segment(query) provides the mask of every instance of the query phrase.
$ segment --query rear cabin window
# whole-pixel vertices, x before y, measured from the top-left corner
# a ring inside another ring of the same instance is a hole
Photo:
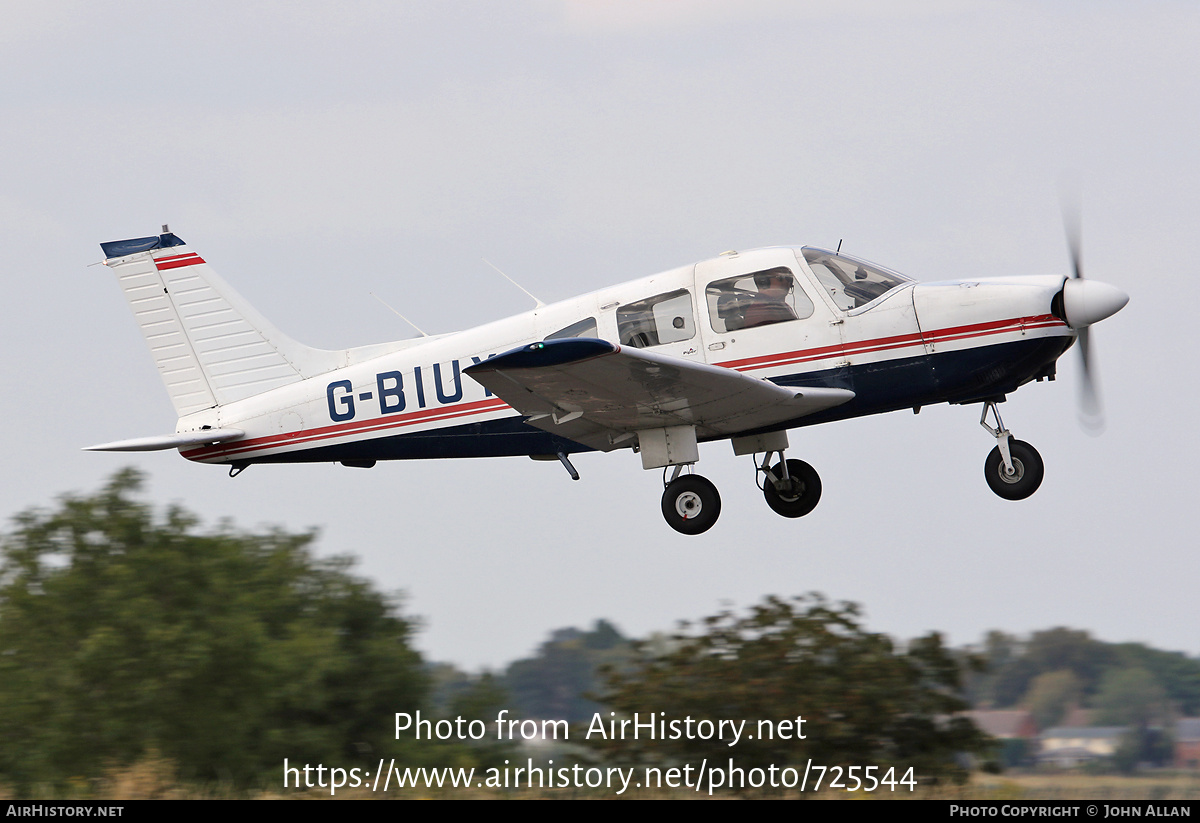
[[[543,339],[548,340],[568,338],[594,338],[598,337],[598,328],[596,318],[590,317],[572,324],[549,335]]]
[[[685,289],[680,289],[618,307],[616,314],[619,340],[621,344],[641,348],[688,340],[696,334],[690,293]]]
[[[812,315],[815,307],[803,290],[798,287],[793,273],[786,266],[747,274],[712,282],[705,288],[711,326],[715,332],[730,332],[806,318]]]

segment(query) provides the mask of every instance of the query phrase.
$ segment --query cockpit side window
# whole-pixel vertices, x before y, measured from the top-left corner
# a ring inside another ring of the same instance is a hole
[[[588,317],[546,336],[544,339],[548,340],[568,338],[594,338],[598,337],[598,329],[597,322],[595,317]]]
[[[836,305],[843,310],[848,311],[867,304],[896,287],[912,281],[902,275],[855,258],[807,247],[802,250],[807,263],[822,285],[826,288]]]
[[[715,332],[727,332],[807,318],[813,314],[814,305],[802,289],[798,288],[793,272],[785,266],[742,275],[708,283],[706,293],[711,325]]]
[[[641,348],[692,339],[696,333],[690,293],[685,289],[681,289],[618,307],[616,313],[619,340],[621,344]]]

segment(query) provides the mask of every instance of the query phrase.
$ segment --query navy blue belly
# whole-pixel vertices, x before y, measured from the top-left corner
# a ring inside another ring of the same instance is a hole
[[[1040,375],[1073,343],[1073,337],[1041,337],[966,350],[931,354],[774,378],[773,382],[783,386],[845,388],[856,392],[855,398],[845,404],[771,428],[791,428],[940,403],[971,403],[1005,394]],[[245,462],[268,463],[326,462],[511,456],[585,452],[591,448],[534,427],[516,416],[507,418],[255,458]]]

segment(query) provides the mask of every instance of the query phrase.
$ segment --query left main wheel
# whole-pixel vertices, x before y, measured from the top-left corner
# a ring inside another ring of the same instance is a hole
[[[714,484],[702,476],[693,474],[681,476],[668,484],[662,496],[662,513],[668,524],[678,532],[690,535],[700,534],[712,527],[718,518],[721,510],[720,496]]]

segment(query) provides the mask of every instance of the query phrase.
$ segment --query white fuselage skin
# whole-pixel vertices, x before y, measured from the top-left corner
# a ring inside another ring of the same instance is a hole
[[[192,461],[233,464],[302,461],[306,450],[514,418],[516,412],[460,371],[471,364],[546,337],[588,318],[595,318],[596,330],[583,335],[621,343],[617,309],[652,296],[687,289],[693,317],[682,325],[684,338],[652,347],[665,355],[736,369],[767,380],[803,386],[806,375],[830,375],[859,373],[867,376],[893,361],[936,363],[937,356],[1041,338],[1054,339],[1045,367],[1052,373],[1053,361],[1074,339],[1075,331],[1051,311],[1052,300],[1063,288],[1064,276],[1056,275],[920,284],[907,281],[856,309],[840,308],[837,293],[817,278],[799,248],[776,247],[726,255],[587,294],[461,332],[417,339],[389,354],[179,418],[178,433],[207,428],[244,430],[245,436],[233,442],[180,450]],[[783,266],[795,274],[795,289],[812,303],[811,313],[794,321],[721,332],[706,290],[712,282]],[[907,396],[874,400],[859,387],[860,414],[922,404]],[[952,386],[930,394],[926,402],[971,402],[966,393],[954,401]],[[1019,375],[1018,384],[1041,375]]]

